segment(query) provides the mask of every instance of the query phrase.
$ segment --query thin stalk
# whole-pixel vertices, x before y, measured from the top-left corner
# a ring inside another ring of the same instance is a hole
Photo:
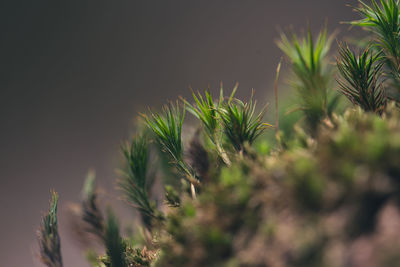
[[[196,200],[196,198],[197,200],[195,187],[192,182],[190,187],[191,189],[191,191],[192,199]]]
[[[228,167],[231,166],[231,161],[228,156],[228,155],[224,149],[222,147],[216,136],[216,134],[213,135],[215,135],[214,139],[214,143],[216,147],[217,152],[219,156],[222,160]]]
[[[274,82],[274,86],[275,104],[275,128],[277,134],[279,131],[279,109],[278,92],[278,84],[280,72],[282,60],[282,57],[277,67],[275,80]]]

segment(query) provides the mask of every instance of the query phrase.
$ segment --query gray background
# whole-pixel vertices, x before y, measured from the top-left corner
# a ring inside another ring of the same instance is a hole
[[[115,168],[119,165],[119,141],[129,136],[135,114],[148,106],[157,106],[169,99],[173,100],[179,95],[189,95],[188,85],[200,90],[210,84],[214,89],[221,80],[230,89],[236,81],[240,82],[239,96],[249,96],[251,87],[255,89],[257,97],[264,103],[272,86],[274,70],[281,56],[273,41],[278,37],[277,28],[293,25],[297,28],[304,28],[309,20],[313,29],[319,29],[328,17],[330,31],[339,27],[344,33],[348,26],[341,26],[338,22],[358,17],[345,4],[355,4],[355,0],[286,0],[274,1],[264,0],[154,1],[150,0],[90,1],[82,0],[54,1],[2,0],[0,6],[0,194],[0,266],[9,267],[40,266],[34,256],[36,247],[35,234],[42,212],[48,208],[49,188],[55,188],[60,194],[60,221],[63,255],[66,266],[86,266],[79,251],[66,229],[65,205],[70,201],[78,201],[83,178],[90,167],[95,168],[102,186],[114,193]],[[115,198],[112,193],[109,198],[115,203]],[[130,212],[121,208],[120,212]]]

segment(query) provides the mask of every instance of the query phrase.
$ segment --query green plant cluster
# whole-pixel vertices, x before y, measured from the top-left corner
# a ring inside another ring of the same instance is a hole
[[[80,223],[74,224],[74,229],[85,241],[88,261],[94,267],[163,266],[277,266],[325,266],[329,267],[350,266],[400,266],[400,113],[398,91],[400,72],[398,66],[400,23],[399,2],[394,0],[372,1],[368,4],[361,2],[355,10],[364,17],[351,23],[366,30],[373,41],[366,47],[350,48],[346,43],[339,43],[335,67],[331,64],[335,55],[332,44],[333,36],[324,28],[315,39],[309,30],[305,37],[282,33],[278,45],[286,56],[292,75],[289,79],[290,89],[297,93],[296,103],[287,105],[279,110],[277,101],[275,123],[265,123],[264,118],[265,108],[258,109],[254,100],[242,101],[235,97],[237,85],[227,97],[221,85],[219,96],[215,98],[210,91],[193,93],[193,100],[184,99],[167,105],[159,112],[152,110],[142,115],[142,126],[136,135],[122,146],[123,163],[117,183],[123,199],[138,211],[142,222],[123,229],[110,207],[104,215],[93,171],[89,173],[84,185],[82,202],[77,209]],[[58,197],[54,192],[50,210],[45,216],[39,235],[42,262],[51,267],[62,266],[56,214]],[[185,131],[186,111],[198,120],[197,128],[190,133]],[[301,114],[296,117],[289,117],[294,112]],[[286,98],[278,103],[291,103]]]
[[[371,113],[366,113],[359,109],[348,110],[344,115],[335,117],[332,121],[332,125],[323,129],[315,140],[297,140],[290,148],[257,160],[239,159],[229,168],[224,166],[215,181],[206,187],[197,201],[186,201],[181,208],[169,214],[166,226],[167,234],[161,244],[161,254],[156,266],[347,266],[346,261],[355,262],[349,266],[364,266],[357,262],[357,255],[363,253],[362,248],[357,248],[357,244],[366,238],[377,255],[372,266],[397,266],[400,262],[398,256],[400,249],[397,230],[384,228],[390,226],[386,220],[399,220],[398,203],[400,192],[400,111],[392,106],[391,111],[386,114],[384,119]],[[390,236],[389,231],[397,232],[394,236]]]

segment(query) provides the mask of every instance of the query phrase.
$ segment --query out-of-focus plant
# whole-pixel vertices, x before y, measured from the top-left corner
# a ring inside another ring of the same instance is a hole
[[[354,104],[359,106],[365,110],[381,114],[385,108],[387,100],[383,86],[382,71],[383,62],[379,61],[379,54],[373,54],[369,48],[365,49],[358,57],[347,45],[341,45],[339,48],[339,57],[337,60],[337,65],[342,78],[338,82],[341,88],[341,92]]]
[[[129,240],[122,237],[120,228],[118,220],[115,216],[111,209],[108,209],[107,214],[107,218],[105,224],[104,241],[104,245],[106,254],[103,256],[98,256],[94,253],[90,254],[89,255],[90,262],[92,267],[115,267],[146,266],[150,266],[150,262],[154,260],[155,254],[154,252],[150,251],[145,248],[141,250],[137,248],[134,248]]]
[[[141,215],[144,224],[150,231],[152,226],[155,222],[163,219],[163,215],[157,209],[155,205],[149,198],[149,191],[154,180],[154,177],[149,177],[148,169],[149,151],[148,152],[149,146],[148,139],[144,134],[136,136],[132,141],[131,144],[127,143],[121,147],[127,164],[126,171],[122,170],[120,171],[122,176],[119,182],[120,187],[124,193],[126,200],[131,204],[137,208]]]
[[[43,217],[42,224],[38,233],[39,238],[40,254],[40,259],[46,266],[51,267],[63,267],[61,252],[60,238],[58,231],[57,209],[58,203],[58,194],[54,191],[52,191],[51,194],[50,208],[47,214]]]
[[[120,235],[119,224],[114,214],[109,210],[107,215],[107,219],[105,235],[106,257],[102,260],[104,264],[108,267],[127,267],[126,260],[125,249],[126,251],[126,244]]]
[[[82,202],[82,219],[89,225],[86,228],[87,231],[92,233],[101,239],[104,240],[105,225],[103,215],[101,211],[97,202],[97,195],[95,183],[96,179],[95,173],[92,169],[86,177],[82,192],[83,199]]]
[[[326,116],[330,116],[337,104],[338,96],[332,89],[331,80],[332,82],[332,69],[329,64],[329,54],[334,35],[328,35],[326,26],[318,35],[316,39],[313,38],[310,29],[307,33],[307,37],[299,37],[293,33],[289,36],[285,33],[281,33],[281,38],[277,43],[279,47],[284,53],[290,61],[291,67],[295,77],[292,81],[292,86],[295,88],[298,95],[298,107],[304,114],[306,125],[309,131],[314,134],[317,129],[319,124]]]

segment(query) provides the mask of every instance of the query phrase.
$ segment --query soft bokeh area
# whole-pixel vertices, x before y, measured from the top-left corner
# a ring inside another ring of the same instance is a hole
[[[273,102],[267,98],[272,89],[276,66],[282,54],[273,42],[278,36],[278,27],[285,28],[292,25],[297,29],[306,28],[309,21],[312,29],[320,29],[328,18],[329,30],[340,29],[343,34],[348,28],[338,22],[352,19],[356,16],[346,4],[356,5],[355,0],[284,0],[278,1],[262,0],[178,1],[174,0],[146,1],[131,0],[111,1],[45,1],[9,0],[0,2],[0,29],[1,34],[0,51],[0,149],[1,153],[0,168],[0,265],[7,267],[41,266],[35,258],[36,234],[42,213],[48,208],[49,189],[54,188],[60,195],[60,220],[62,247],[65,266],[87,266],[80,251],[69,232],[65,213],[67,202],[79,201],[82,182],[89,168],[94,168],[102,188],[107,190],[110,203],[124,205],[115,197],[115,170],[119,165],[119,142],[128,137],[137,113],[149,106],[159,106],[167,100],[174,100],[180,95],[186,96],[190,94],[189,86],[200,89],[210,86],[216,88],[221,80],[228,90],[237,82],[241,83],[237,95],[247,98],[254,87],[257,97],[261,102]],[[134,217],[130,210],[120,208],[127,218]]]

